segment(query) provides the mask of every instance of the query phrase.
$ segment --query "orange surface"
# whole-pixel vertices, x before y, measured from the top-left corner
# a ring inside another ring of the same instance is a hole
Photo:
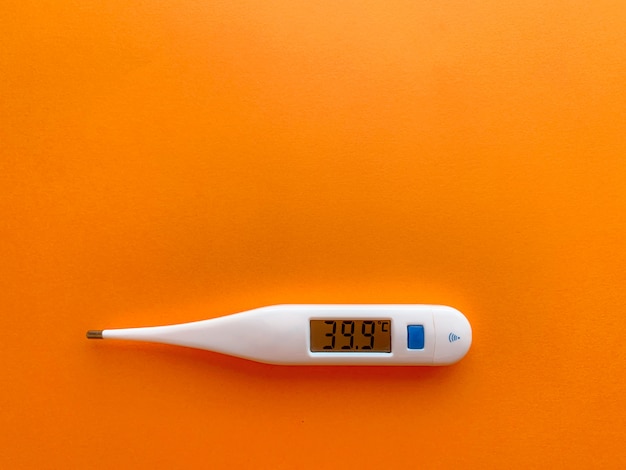
[[[0,18],[0,289],[2,374],[0,428],[2,468],[339,468],[626,468],[626,27],[626,3],[618,1],[542,0],[290,2],[272,1],[73,2],[2,2]],[[474,345],[463,362],[448,368],[307,368],[267,366],[201,351],[155,345],[86,341],[85,329],[173,323],[208,318],[272,303],[443,303],[464,311],[474,326]]]

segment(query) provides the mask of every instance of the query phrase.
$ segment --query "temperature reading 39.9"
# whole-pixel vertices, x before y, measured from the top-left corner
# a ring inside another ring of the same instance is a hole
[[[331,320],[310,320],[310,326],[311,352],[391,352],[391,320],[374,319],[360,320],[329,319]]]

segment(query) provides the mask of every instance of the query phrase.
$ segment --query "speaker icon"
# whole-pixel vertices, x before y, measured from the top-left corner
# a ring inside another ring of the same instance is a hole
[[[448,337],[448,338],[451,343],[461,339],[460,337],[453,333],[450,333]]]

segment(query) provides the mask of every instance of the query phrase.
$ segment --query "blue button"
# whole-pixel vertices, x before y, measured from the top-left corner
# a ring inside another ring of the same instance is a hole
[[[424,329],[423,325],[410,325],[407,327],[408,333],[408,349],[424,349]]]

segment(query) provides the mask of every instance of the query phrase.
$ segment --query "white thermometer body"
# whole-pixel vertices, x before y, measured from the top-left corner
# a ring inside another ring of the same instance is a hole
[[[265,363],[288,365],[447,365],[458,361],[468,352],[472,339],[472,328],[464,315],[454,308],[439,305],[373,304],[331,305],[302,304],[270,306],[207,320],[175,325],[139,328],[100,330],[89,330],[87,338],[117,339],[156,342],[203,349]]]

